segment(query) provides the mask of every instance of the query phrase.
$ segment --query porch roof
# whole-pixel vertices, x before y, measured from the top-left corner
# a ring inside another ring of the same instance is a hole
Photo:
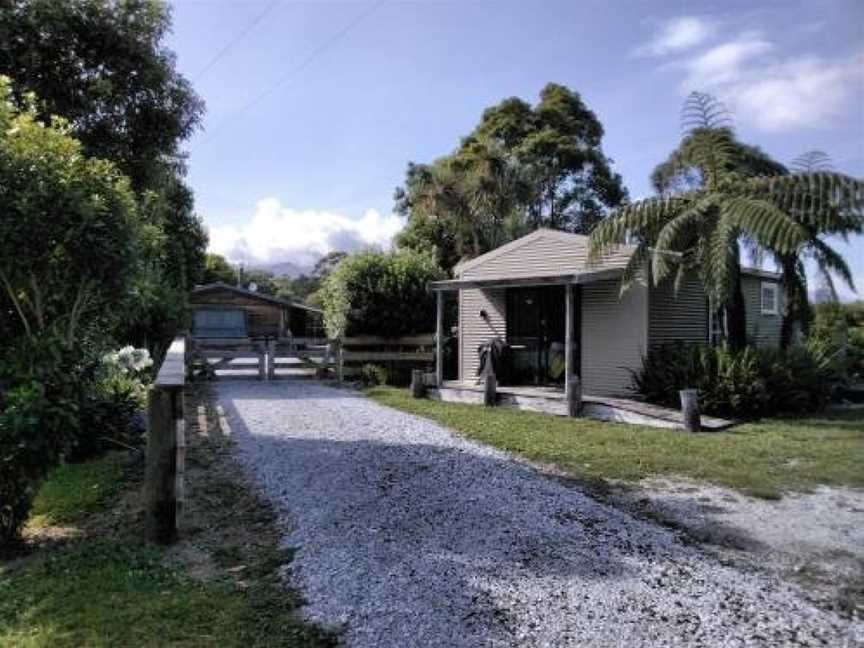
[[[456,291],[465,289],[490,288],[521,287],[552,285],[584,284],[603,280],[619,278],[623,272],[623,268],[603,268],[605,269],[587,270],[582,272],[557,275],[542,275],[527,277],[487,277],[468,279],[459,279],[430,282],[428,288],[433,291]]]

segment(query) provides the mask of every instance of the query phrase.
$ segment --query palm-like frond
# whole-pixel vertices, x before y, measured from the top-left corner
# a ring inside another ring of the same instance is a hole
[[[838,275],[852,291],[856,291],[854,280],[851,270],[844,258],[826,243],[820,239],[816,238],[808,244],[810,255],[815,261],[818,271],[826,278],[826,282],[833,289],[832,273]]]
[[[780,209],[797,214],[802,223],[807,223],[820,228],[829,224],[825,219],[829,219],[832,213],[842,213],[860,224],[864,219],[864,181],[846,175],[830,172],[820,171],[763,178],[753,178],[748,181],[748,187],[756,192],[764,195]]]
[[[667,277],[670,266],[670,255],[664,252],[687,250],[698,237],[702,223],[709,211],[717,206],[721,197],[709,194],[693,202],[691,206],[669,220],[663,225],[658,234],[654,246],[658,253],[652,256],[652,270],[655,277],[662,278]]]
[[[781,254],[792,252],[806,240],[807,232],[793,219],[768,201],[742,196],[731,196],[724,199],[722,208],[725,216],[740,230],[745,232],[762,246],[776,251]]]
[[[590,259],[595,260],[610,250],[627,242],[628,237],[658,229],[668,220],[672,218],[692,203],[694,197],[661,196],[642,200],[620,208],[612,215],[599,223],[590,236]]]

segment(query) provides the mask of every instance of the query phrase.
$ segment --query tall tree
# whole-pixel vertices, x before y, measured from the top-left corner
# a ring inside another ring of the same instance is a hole
[[[25,92],[36,92],[40,116],[61,115],[68,119],[88,155],[113,160],[131,180],[136,192],[151,187],[161,182],[161,162],[178,157],[180,143],[191,135],[200,122],[205,107],[186,79],[176,71],[174,54],[163,44],[171,26],[170,8],[162,0],[77,0],[73,2],[50,0],[8,0],[0,6],[0,73],[14,78],[19,101]]]
[[[687,273],[698,273],[715,308],[725,309],[728,320],[730,346],[740,347],[747,343],[740,272],[741,243],[747,242],[778,255],[794,255],[809,236],[801,221],[821,223],[831,211],[838,209],[860,216],[864,198],[864,183],[851,177],[829,172],[800,173],[770,176],[754,176],[742,171],[746,166],[741,152],[751,150],[740,145],[725,121],[722,106],[707,94],[695,93],[688,100],[684,111],[690,129],[677,153],[680,167],[691,169],[699,181],[695,186],[639,201],[621,208],[597,227],[590,238],[594,256],[626,242],[635,242],[637,247],[625,274],[625,279],[632,279],[646,260],[650,261],[653,280],[659,282],[674,276],[677,286]]]
[[[405,184],[395,191],[396,211],[408,217],[408,224],[396,243],[416,250],[434,248],[443,267],[450,268],[461,258],[476,256],[539,226],[587,233],[611,209],[627,199],[619,174],[612,173],[609,160],[601,150],[603,128],[594,114],[584,104],[578,94],[561,85],[549,84],[541,92],[539,104],[533,106],[518,98],[507,99],[485,111],[478,125],[453,153],[428,164],[409,163]]]
[[[142,214],[152,228],[146,239],[139,282],[132,291],[125,313],[131,318],[121,335],[132,341],[149,340],[154,351],[183,319],[186,293],[202,276],[207,235],[194,212],[193,195],[183,179],[185,168],[179,145],[199,126],[205,106],[186,79],[176,71],[174,54],[163,44],[171,27],[170,8],[161,0],[9,0],[0,5],[0,74],[7,74],[15,80],[15,98],[20,102],[29,91],[37,93],[36,115],[43,120],[54,114],[67,118],[72,134],[82,143],[84,155],[112,160],[131,181]],[[153,329],[141,328],[144,322],[152,322]]]
[[[84,317],[102,318],[114,311],[107,306],[124,301],[135,272],[142,229],[128,181],[111,162],[86,157],[78,141],[70,135],[70,126],[62,118],[53,118],[47,125],[38,119],[33,97],[25,97],[24,109],[18,108],[12,98],[11,84],[7,77],[0,76],[0,248],[0,288],[16,314],[20,332],[32,339],[50,330],[70,344],[75,341]]]

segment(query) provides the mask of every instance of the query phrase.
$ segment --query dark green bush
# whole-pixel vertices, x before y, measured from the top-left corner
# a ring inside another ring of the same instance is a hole
[[[707,414],[742,419],[785,413],[818,411],[826,406],[839,376],[836,358],[827,347],[815,343],[786,350],[747,348],[737,352],[718,347],[699,345],[664,346],[649,353],[639,371],[632,372],[633,389],[650,402],[676,408],[680,405],[678,391],[687,388],[699,389],[701,409]]]
[[[70,349],[59,335],[46,335],[40,338],[19,338],[0,361],[0,381],[7,386],[0,402],[0,542],[12,539],[25,520],[36,485],[46,472],[73,449],[78,439],[80,407],[95,366],[81,359],[81,349]]]
[[[387,369],[379,365],[371,364],[365,364],[361,367],[360,378],[361,384],[365,387],[370,387],[388,384],[388,373]]]
[[[327,278],[321,290],[326,329],[330,337],[369,335],[391,337],[430,332],[435,328],[435,295],[427,290],[428,283],[445,276],[431,255],[406,250],[388,253],[369,251],[354,254],[344,259]]]

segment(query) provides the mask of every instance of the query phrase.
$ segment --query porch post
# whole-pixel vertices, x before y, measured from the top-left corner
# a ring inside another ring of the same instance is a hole
[[[569,283],[565,287],[565,395],[568,406],[568,415],[573,417],[581,415],[581,385],[578,378],[574,374],[573,349],[574,331],[575,327],[574,316],[574,285]]]
[[[435,370],[436,382],[436,387],[441,387],[443,383],[443,291],[436,291],[436,325],[435,348],[435,356],[436,366]]]

